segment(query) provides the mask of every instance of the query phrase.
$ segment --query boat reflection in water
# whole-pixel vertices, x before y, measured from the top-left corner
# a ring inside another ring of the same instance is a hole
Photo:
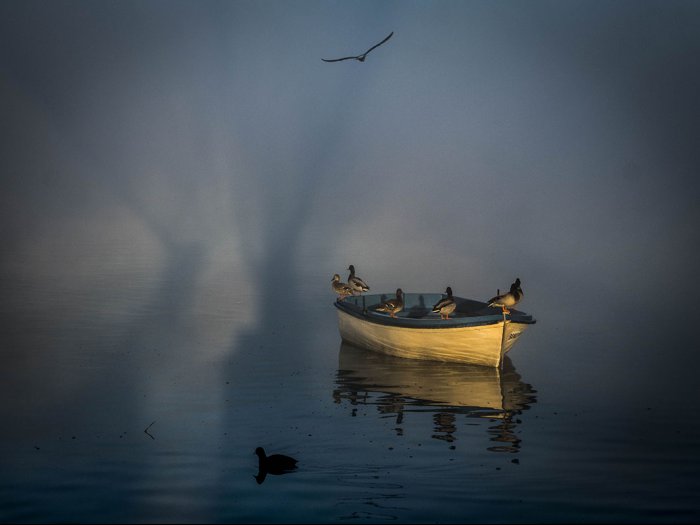
[[[340,348],[336,387],[333,393],[335,402],[341,404],[345,402],[352,406],[351,415],[356,416],[357,405],[375,405],[381,415],[396,415],[396,433],[402,436],[404,419],[411,412],[433,412],[432,437],[450,443],[456,440],[457,418],[461,416],[488,419],[496,424],[487,429],[494,444],[487,449],[494,452],[518,452],[522,443],[515,433],[521,420],[517,417],[536,402],[536,392],[530,384],[524,383],[506,355],[501,368],[398,358],[342,342]]]

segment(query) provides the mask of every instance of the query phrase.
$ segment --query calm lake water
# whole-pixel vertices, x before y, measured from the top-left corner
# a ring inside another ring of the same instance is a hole
[[[395,359],[340,343],[330,285],[333,268],[315,268],[299,275],[294,290],[304,290],[303,300],[288,305],[283,278],[258,289],[232,271],[204,276],[199,252],[182,248],[157,273],[144,261],[101,262],[80,260],[80,273],[8,273],[2,278],[2,316],[0,522],[695,522],[700,519],[697,396],[693,360],[681,360],[692,338],[692,325],[676,326],[672,338],[653,322],[656,312],[635,312],[610,318],[592,297],[570,310],[537,298],[536,283],[523,282],[526,298],[520,307],[539,320],[521,339],[502,370]],[[257,481],[257,447],[298,458],[298,471]],[[656,323],[674,323],[661,315]]]
[[[422,523],[700,523],[699,306],[693,290],[700,263],[700,67],[700,1],[377,1],[3,0],[0,4],[0,523],[151,523],[155,522]],[[456,296],[485,300],[520,277],[525,297],[518,307],[538,320],[517,342],[502,371],[393,359],[341,344],[330,282],[336,272],[345,280],[351,263],[376,293],[440,293],[450,285]],[[257,447],[299,459],[294,473],[258,477]],[[364,61],[323,62],[361,52],[393,34]]]

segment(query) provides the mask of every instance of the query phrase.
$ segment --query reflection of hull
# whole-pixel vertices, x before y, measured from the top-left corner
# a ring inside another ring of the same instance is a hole
[[[339,384],[354,391],[370,391],[398,395],[419,405],[480,408],[498,411],[520,411],[534,401],[533,391],[530,385],[522,382],[509,359],[505,358],[502,368],[401,359],[365,350],[342,342],[339,357]]]
[[[496,423],[486,430],[493,444],[486,449],[495,452],[517,453],[520,449],[521,441],[516,432],[520,420],[516,416],[536,401],[535,390],[520,378],[509,359],[505,357],[501,368],[465,364],[403,359],[375,352],[343,342],[340,349],[336,388],[332,394],[337,404],[348,402],[352,408],[352,415],[356,415],[357,405],[375,405],[382,418],[396,414],[395,432],[403,436],[406,415],[411,412],[432,413],[431,437],[451,443],[458,439],[459,415],[486,419]]]
[[[485,303],[458,298],[458,307],[451,319],[443,321],[424,306],[437,301],[441,296],[434,294],[405,294],[404,298],[406,305],[404,311],[395,319],[375,311],[373,307],[383,299],[377,295],[350,297],[335,304],[338,309],[339,329],[342,339],[351,343],[394,356],[415,359],[469,363],[497,367],[519,337],[534,321],[531,316],[515,310],[505,318],[487,307]]]

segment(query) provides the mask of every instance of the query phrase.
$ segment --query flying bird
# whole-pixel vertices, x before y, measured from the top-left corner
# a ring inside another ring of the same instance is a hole
[[[524,294],[521,288],[521,283],[518,277],[515,282],[511,284],[509,292],[492,298],[488,302],[488,306],[500,306],[502,309],[504,314],[508,314],[511,312],[506,308],[514,306],[521,300]]]
[[[364,63],[367,55],[373,50],[383,44],[391,38],[393,34],[393,30],[386,38],[377,44],[373,46],[364,53],[360,55],[355,56],[351,56],[335,59],[321,59],[325,62],[336,62],[350,59],[354,59]]]

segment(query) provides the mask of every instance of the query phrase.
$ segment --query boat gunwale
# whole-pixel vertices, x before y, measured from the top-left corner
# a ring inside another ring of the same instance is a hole
[[[340,311],[359,319],[370,323],[398,328],[439,330],[446,329],[459,329],[490,325],[502,323],[504,316],[500,314],[479,315],[475,316],[456,317],[446,320],[435,317],[423,318],[393,317],[386,315],[382,315],[375,311],[367,308],[363,309],[358,306],[344,300],[338,300],[333,303]],[[530,315],[517,310],[511,309],[512,314],[505,314],[505,319],[514,324],[535,324],[536,320]],[[476,302],[480,302],[455,296],[456,300]],[[487,308],[487,303],[482,303]]]

